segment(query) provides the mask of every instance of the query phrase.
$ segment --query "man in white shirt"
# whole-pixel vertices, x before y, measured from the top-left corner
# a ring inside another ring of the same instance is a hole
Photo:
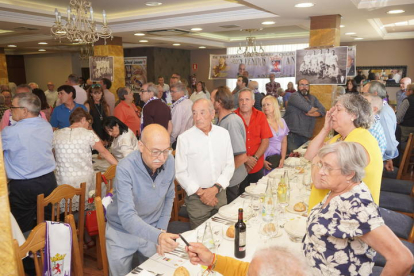
[[[104,91],[104,97],[106,101],[109,106],[110,110],[110,115],[113,115],[113,111],[115,106],[115,95],[109,90],[111,87],[112,86],[112,82],[108,79],[106,78],[102,78],[100,81],[100,83]]]
[[[164,82],[164,78],[163,76],[159,76],[158,79],[158,84],[162,87],[163,91],[164,92],[169,91],[170,88],[169,85]]]
[[[67,84],[72,86],[74,87],[76,91],[76,95],[75,102],[82,105],[87,101],[87,94],[85,90],[78,85],[78,78],[75,74],[71,74],[68,76],[67,83]]]
[[[48,103],[50,107],[55,107],[57,99],[58,99],[58,92],[53,88],[55,87],[53,83],[52,82],[48,82],[47,84],[48,90],[45,91],[45,95]]]
[[[213,104],[208,99],[199,99],[194,104],[192,108],[194,126],[179,136],[177,146],[175,159],[176,163],[176,178],[187,194],[185,200],[190,220],[190,225],[193,230],[214,214],[218,212],[218,209],[227,203],[225,190],[228,186],[234,172],[234,159],[230,136],[228,131],[221,127],[216,126],[211,123],[215,114]]]
[[[172,99],[174,102],[171,107],[172,126],[171,139],[171,143],[174,150],[176,146],[177,137],[184,132],[189,129],[193,126],[193,117],[191,108],[192,108],[193,103],[185,94],[186,89],[185,85],[179,83],[171,85],[170,91]]]

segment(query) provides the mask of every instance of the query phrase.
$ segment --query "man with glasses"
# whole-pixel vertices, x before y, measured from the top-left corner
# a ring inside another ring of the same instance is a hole
[[[192,110],[194,126],[179,136],[177,145],[176,156],[176,178],[187,194],[185,201],[190,220],[190,226],[193,229],[200,225],[210,217],[218,212],[219,208],[227,203],[225,190],[229,185],[235,169],[233,151],[229,133],[226,129],[211,124],[215,114],[213,104],[208,99],[199,99],[192,105]]]
[[[145,103],[142,110],[141,123],[141,132],[147,125],[154,124],[159,124],[163,126],[167,129],[170,135],[172,131],[171,110],[161,99],[158,98],[158,87],[154,83],[150,82],[143,85],[140,92],[140,96],[141,100]]]
[[[186,86],[181,83],[178,83],[171,85],[170,90],[171,95],[174,102],[171,107],[172,121],[172,125],[171,142],[174,150],[176,146],[177,137],[184,132],[189,129],[193,126],[193,119],[191,107],[192,107],[193,103],[185,94],[186,90]]]
[[[88,112],[85,106],[76,102],[75,103],[76,93],[77,93],[74,87],[70,85],[63,85],[58,88],[58,95],[61,105],[57,106],[54,110],[51,117],[50,123],[54,129],[59,129],[71,126],[70,125],[69,118],[71,114],[76,108],[80,107],[84,109],[84,110]]]
[[[298,90],[291,95],[286,109],[286,113],[284,117],[286,123],[289,128],[290,132],[288,136],[288,153],[289,153],[296,149],[306,142],[312,137],[314,128],[315,127],[316,117],[320,117],[325,116],[325,109],[324,107],[315,96],[309,94],[309,81],[306,79],[301,79],[298,83]]]
[[[169,134],[163,126],[156,124],[151,124],[143,130],[141,139],[138,143],[139,151],[133,151],[118,164],[114,186],[113,202],[108,207],[107,211],[106,242],[109,266],[112,275],[126,275],[135,267],[157,252],[162,255],[175,249],[178,245],[174,240],[180,237],[174,234],[166,233],[174,199],[174,159],[171,153]],[[131,264],[135,253],[139,263]]]
[[[12,102],[11,109],[12,116],[16,124],[5,128],[1,133],[4,153],[4,161],[7,177],[10,181],[9,184],[10,192],[9,196],[11,211],[17,221],[22,232],[26,232],[32,229],[36,225],[37,195],[42,194],[48,196],[57,186],[54,173],[55,167],[55,160],[52,151],[53,130],[50,124],[39,116],[41,105],[39,98],[30,92],[16,94]],[[46,209],[47,215],[47,219],[49,219],[51,209]]]

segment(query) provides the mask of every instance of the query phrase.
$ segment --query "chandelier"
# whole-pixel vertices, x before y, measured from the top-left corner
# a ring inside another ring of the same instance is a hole
[[[91,2],[83,0],[71,0],[67,9],[67,16],[65,24],[63,23],[61,13],[55,8],[55,22],[51,29],[52,35],[61,42],[62,39],[66,39],[73,43],[80,44],[93,44],[101,38],[105,40],[106,44],[106,39],[113,38],[111,29],[107,25],[106,14],[104,9],[103,12],[103,25],[98,28],[98,26],[94,19],[94,14]]]
[[[246,31],[250,34],[246,37],[246,45],[242,48],[241,42],[237,51],[238,54],[242,54],[247,57],[261,56],[264,52],[264,50],[262,47],[262,45],[258,46],[257,44],[256,37],[252,36],[251,33],[259,30],[255,29],[245,29],[241,31]],[[244,50],[243,52],[243,48],[245,48]]]

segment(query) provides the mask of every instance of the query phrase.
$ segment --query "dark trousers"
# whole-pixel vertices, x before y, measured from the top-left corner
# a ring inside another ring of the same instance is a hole
[[[287,139],[288,144],[287,145],[287,154],[290,154],[294,150],[298,148],[309,140],[309,138],[303,136],[295,133],[289,133]]]
[[[249,174],[248,174],[244,180],[240,183],[239,191],[239,195],[243,194],[245,192],[245,188],[248,186],[250,186],[250,183],[256,183],[264,176],[264,172],[263,169],[262,169],[255,173]]]
[[[52,172],[45,175],[33,179],[15,180],[10,180],[9,185],[9,198],[11,211],[17,222],[22,232],[26,232],[33,229],[36,225],[37,207],[37,196],[40,194],[47,196],[57,187],[57,184],[54,172]],[[50,219],[51,215],[51,205],[45,208],[45,219]]]
[[[228,204],[235,200],[239,195],[239,190],[240,184],[230,187],[228,187],[226,188],[227,204]]]

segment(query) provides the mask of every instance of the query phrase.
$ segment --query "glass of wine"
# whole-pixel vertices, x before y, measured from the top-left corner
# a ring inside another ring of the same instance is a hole
[[[253,211],[254,222],[257,222],[260,214],[261,206],[261,202],[259,197],[252,197],[251,200],[251,206],[254,212]]]

